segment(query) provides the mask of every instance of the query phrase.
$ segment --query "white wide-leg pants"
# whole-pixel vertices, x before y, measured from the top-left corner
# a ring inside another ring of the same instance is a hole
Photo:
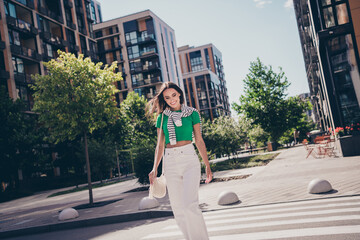
[[[199,207],[198,193],[200,182],[201,173],[200,166],[200,162],[194,148],[193,144],[189,144],[184,146],[172,148],[165,148],[164,162],[165,174],[170,202],[175,219],[180,229],[187,240],[208,240],[208,234],[202,213]]]

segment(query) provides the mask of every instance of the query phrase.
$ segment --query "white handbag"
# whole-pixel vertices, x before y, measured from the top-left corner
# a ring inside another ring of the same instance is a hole
[[[166,181],[164,173],[164,161],[163,161],[162,166],[162,172],[160,177],[156,177],[153,182],[154,183],[150,185],[149,192],[149,198],[163,198],[166,194]],[[162,115],[161,124],[159,133],[158,138],[160,140],[161,133],[162,129],[163,121],[163,113]],[[156,161],[157,156],[155,153],[155,159]],[[163,156],[161,160],[160,158],[160,163],[163,159]]]

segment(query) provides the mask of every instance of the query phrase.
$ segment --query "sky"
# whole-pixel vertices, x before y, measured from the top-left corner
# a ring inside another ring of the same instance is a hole
[[[243,80],[249,72],[250,63],[258,58],[267,66],[271,66],[278,73],[280,66],[291,84],[288,90],[288,96],[294,96],[309,91],[294,9],[292,0],[168,0],[130,0],[126,1],[112,0],[97,0],[101,3],[103,21],[112,19],[149,9],[175,30],[176,39],[178,47],[187,45],[196,47],[210,43],[214,44],[222,53],[223,64],[230,103],[239,102],[239,98],[243,93]]]

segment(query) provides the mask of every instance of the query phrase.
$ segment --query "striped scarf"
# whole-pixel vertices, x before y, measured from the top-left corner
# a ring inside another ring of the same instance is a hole
[[[178,127],[182,127],[182,117],[187,117],[189,116],[195,111],[199,113],[197,109],[191,107],[185,106],[183,103],[181,106],[181,112],[176,112],[171,110],[167,108],[162,113],[168,116],[167,128],[169,133],[169,138],[171,146],[176,144],[176,139],[175,128],[174,124]],[[194,131],[192,134],[193,140],[194,138]],[[200,127],[201,125],[201,117],[200,119]]]

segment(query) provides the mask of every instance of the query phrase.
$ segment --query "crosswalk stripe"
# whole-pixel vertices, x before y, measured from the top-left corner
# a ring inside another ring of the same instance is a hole
[[[284,239],[292,237],[298,237],[319,236],[323,236],[341,234],[351,234],[360,233],[360,225],[352,225],[348,226],[325,227],[313,228],[309,228],[295,229],[275,231],[271,231],[251,233],[238,234],[226,235],[216,236],[210,237],[210,240],[235,240],[244,239],[248,240],[275,239],[279,239],[283,238]]]
[[[274,221],[259,223],[247,223],[243,220],[244,223],[233,225],[229,225],[217,227],[213,227],[207,228],[208,232],[213,232],[230,230],[234,230],[247,229],[257,227],[268,227],[281,226],[295,224],[313,223],[322,222],[322,223],[335,221],[358,220],[360,220],[360,215],[349,215],[347,216],[336,216],[317,218],[298,219],[286,220]],[[151,239],[165,237],[176,236],[180,236],[182,233],[179,231],[175,231],[171,232],[166,232],[155,234],[151,234],[142,239]],[[232,223],[239,222],[235,220]]]
[[[294,217],[305,216],[314,215],[333,214],[340,213],[359,212],[360,214],[360,208],[347,208],[345,209],[330,209],[328,210],[310,211],[299,212],[289,213],[273,214],[264,216],[260,216],[246,217],[240,219],[243,221],[258,220],[271,219],[285,217]],[[227,214],[225,215],[229,218],[225,219],[223,219],[208,221],[206,221],[206,224],[212,225],[210,224],[229,223],[234,222],[234,219],[228,219],[231,217],[241,217],[241,215],[239,214]]]
[[[359,224],[360,218],[360,197],[326,199],[301,202],[283,203],[250,207],[221,209],[217,211],[203,213],[208,230],[211,235],[218,234],[223,234],[220,236],[213,236],[209,240],[231,240],[246,239],[250,240],[265,239],[286,239],[292,237],[311,237],[332,235],[335,234],[360,234],[360,225],[345,225],[348,224]],[[182,234],[175,222],[171,221],[172,225],[166,226],[161,231],[143,237],[144,240],[155,239],[181,238]],[[255,230],[260,229],[260,232]],[[278,229],[273,231],[271,229]]]
[[[260,211],[252,212],[254,211],[248,212],[250,211],[234,211],[230,214],[224,214],[210,215],[204,214],[204,218],[208,220],[208,219],[212,219],[221,217],[222,218],[237,214],[242,214],[242,216],[247,216],[257,214],[255,215],[262,214],[287,212],[297,210],[301,211],[304,210],[308,210],[315,209],[319,210],[323,208],[335,207],[358,206],[360,207],[360,202],[359,204],[349,203],[344,203],[342,204],[333,204],[318,206],[295,207],[291,208],[271,209]]]
[[[338,209],[331,209],[312,211],[308,211],[288,213],[283,213],[266,215],[254,216],[250,216],[253,215],[259,215],[259,212],[255,212],[251,214],[242,215],[244,214],[242,213],[237,213],[223,214],[220,218],[222,219],[213,220],[209,220],[209,219],[205,214],[204,218],[207,225],[220,224],[236,222],[241,221],[245,221],[260,220],[280,218],[286,217],[290,217],[309,216],[314,215],[333,214],[340,213],[359,212],[360,214],[360,208],[342,208]],[[164,228],[164,230],[176,229],[178,225],[172,225]],[[235,217],[242,217],[237,220],[233,219],[231,219]],[[280,211],[283,212],[285,211]],[[212,219],[214,218],[209,218]]]
[[[332,202],[339,202],[338,204],[345,204],[345,203],[350,205],[353,204],[359,204],[360,202],[360,198],[353,197],[350,199],[346,199],[345,201],[340,198],[336,198],[317,200],[313,201],[293,202],[289,203],[273,204],[269,205],[253,206],[238,208],[231,208],[232,211],[255,211],[261,209],[269,209],[291,207],[298,206],[300,207],[308,205],[315,206],[325,206],[326,202],[328,205],[332,204],[336,204]],[[206,212],[207,215],[214,215],[221,214],[221,212],[219,211],[213,211],[211,212]],[[359,200],[359,202],[353,201],[354,200]],[[226,210],[228,209],[224,209],[222,210]]]

